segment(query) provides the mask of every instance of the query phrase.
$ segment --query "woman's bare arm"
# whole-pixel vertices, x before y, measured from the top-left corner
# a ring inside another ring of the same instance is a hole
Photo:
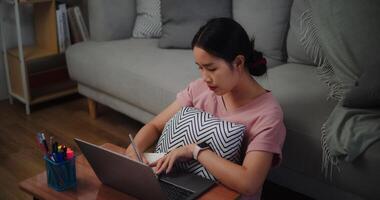
[[[209,150],[201,151],[198,157],[198,161],[218,179],[222,183],[228,187],[237,191],[242,194],[248,195],[252,195],[258,192],[262,186],[271,167],[272,163],[273,154],[268,152],[260,151],[252,151],[246,154],[243,164],[239,165],[232,162],[224,159],[219,156],[213,152]]]

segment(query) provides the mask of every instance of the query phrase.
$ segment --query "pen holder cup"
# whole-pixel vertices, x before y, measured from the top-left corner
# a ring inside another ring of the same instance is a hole
[[[63,191],[72,188],[76,187],[76,172],[75,161],[75,157],[69,160],[67,160],[60,162],[55,162],[51,160],[45,156],[44,158],[46,167],[47,176],[47,180],[48,186],[52,188],[57,191]]]

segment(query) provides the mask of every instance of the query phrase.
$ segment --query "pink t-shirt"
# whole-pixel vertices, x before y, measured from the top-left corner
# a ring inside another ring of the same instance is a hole
[[[270,91],[257,97],[247,104],[232,111],[226,111],[222,98],[209,89],[206,83],[201,78],[190,83],[186,89],[177,94],[177,100],[181,106],[189,106],[194,107],[209,113],[223,120],[239,123],[245,125],[247,130],[244,139],[244,143],[243,147],[246,148],[246,153],[253,151],[264,151],[274,153],[274,158],[271,165],[275,166],[278,165],[282,158],[282,147],[285,139],[286,131],[283,121],[283,112],[277,100],[272,95]],[[260,195],[259,193],[253,197],[248,198],[250,199],[259,199]]]

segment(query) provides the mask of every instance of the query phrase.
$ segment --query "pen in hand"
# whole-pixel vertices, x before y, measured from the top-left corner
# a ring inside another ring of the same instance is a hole
[[[142,157],[141,156],[137,148],[137,147],[134,142],[133,138],[131,134],[129,134],[130,141],[133,149],[138,158],[141,163],[143,163]]]

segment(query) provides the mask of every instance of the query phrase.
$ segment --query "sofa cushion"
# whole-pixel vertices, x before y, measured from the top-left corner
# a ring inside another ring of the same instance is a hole
[[[312,59],[308,56],[307,55],[304,48],[300,43],[301,35],[300,22],[301,24],[300,18],[302,14],[305,10],[310,9],[310,5],[307,0],[294,0],[293,3],[291,10],[289,31],[287,36],[287,40],[286,44],[287,48],[288,62],[296,63],[313,65],[313,63]]]
[[[81,84],[91,87],[143,109],[149,113],[156,114],[160,112],[175,99],[176,93],[185,88],[187,84],[199,77],[198,71],[193,59],[192,50],[163,49],[157,48],[158,39],[132,39],[106,42],[92,42],[92,41],[80,43],[70,46],[66,52],[67,60],[70,76]]]
[[[135,0],[106,0],[108,1],[100,0],[85,1],[88,2],[88,8],[90,36],[91,40],[104,41],[128,38],[132,36],[133,26],[135,21],[136,9],[136,5]]]
[[[263,53],[266,56],[281,61],[285,59],[285,42],[288,29],[290,9],[292,0],[264,0],[266,1],[258,0],[233,0],[233,18],[242,25],[250,36],[255,38],[255,48]]]
[[[163,25],[162,36],[159,42],[159,47],[164,48],[191,48],[191,41],[196,33],[202,25],[204,25],[209,19],[219,17],[231,17],[231,0],[161,0],[161,9],[162,21]]]
[[[161,36],[161,15],[160,4],[161,6],[160,0],[138,0],[136,1],[137,7],[136,9],[137,13],[136,20],[134,24],[133,35],[133,37],[140,38],[156,38]]]
[[[246,128],[245,125],[227,121],[217,118],[208,113],[193,107],[184,107],[179,111],[166,123],[162,133],[157,143],[156,150],[157,153],[166,153],[179,147],[196,143],[206,143],[210,148],[214,152],[219,156],[235,163],[241,163],[241,151],[242,143]],[[191,160],[189,161],[176,163],[176,168],[188,172],[213,180],[216,178],[200,163],[196,160]]]

